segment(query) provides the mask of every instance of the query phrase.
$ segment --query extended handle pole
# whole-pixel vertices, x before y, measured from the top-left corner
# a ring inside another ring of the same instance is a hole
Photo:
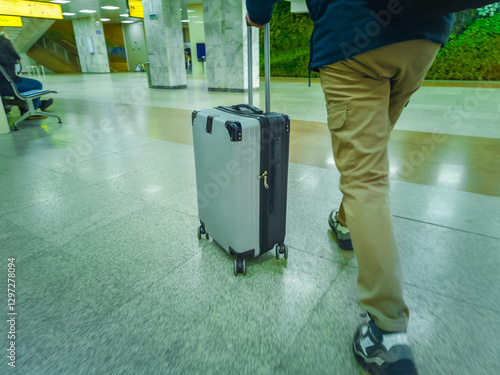
[[[253,106],[253,71],[252,50],[252,30],[251,26],[247,26],[247,39],[248,67],[248,103]]]
[[[270,112],[270,26],[268,22],[264,27],[264,46],[265,80],[265,111],[266,113]],[[252,48],[252,26],[247,26],[247,37],[248,69],[248,103],[253,106],[253,71]]]
[[[265,70],[265,104],[266,108],[265,112],[268,113],[270,112],[270,25],[268,22],[264,27],[264,48]]]

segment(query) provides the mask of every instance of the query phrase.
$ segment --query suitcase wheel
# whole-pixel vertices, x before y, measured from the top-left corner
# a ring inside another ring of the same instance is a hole
[[[204,228],[200,225],[198,228],[198,233],[197,233],[199,241],[200,240],[202,235],[204,234],[206,239],[208,240],[209,238],[209,234],[207,233],[206,232]]]
[[[287,259],[288,257],[288,246],[283,243],[284,244],[277,244],[275,247],[275,251],[276,259],[278,259],[280,258],[280,254],[284,254],[284,258]]]
[[[242,275],[246,275],[247,271],[247,267],[246,262],[244,259],[238,259],[234,261],[234,275],[237,276],[239,272],[244,274]]]

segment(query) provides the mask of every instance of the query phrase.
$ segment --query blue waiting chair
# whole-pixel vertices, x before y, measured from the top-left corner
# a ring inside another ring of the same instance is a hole
[[[35,109],[33,101],[38,98],[44,95],[51,93],[57,93],[56,91],[46,90],[32,90],[21,92],[20,93],[15,83],[12,79],[7,73],[1,65],[0,67],[0,72],[7,80],[11,85],[14,93],[14,97],[23,102],[25,102],[28,111],[21,116],[14,124],[14,129],[17,130],[17,125],[23,121],[27,118],[31,116],[42,115],[57,117],[60,123],[62,123],[60,116],[58,114],[49,112],[39,111]],[[19,105],[18,100],[10,103],[12,104]]]

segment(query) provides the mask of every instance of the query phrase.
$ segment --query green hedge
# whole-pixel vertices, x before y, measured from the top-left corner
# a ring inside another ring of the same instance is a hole
[[[290,3],[283,0],[279,0],[275,6],[272,19],[270,23],[271,31],[270,39],[271,57],[271,75],[275,77],[308,77],[308,68],[310,45],[310,36],[312,32],[314,24],[308,15],[296,14],[290,13]],[[260,30],[260,69],[261,75],[264,75],[263,41],[263,29]],[[312,76],[319,76],[316,72]]]
[[[441,49],[433,65],[427,75],[426,79],[445,80],[500,80],[500,14],[496,14],[495,16],[487,18],[479,18],[460,35],[452,35],[445,48]]]
[[[441,49],[435,61],[426,78],[437,80],[500,80],[500,13],[490,17],[482,18],[476,9],[457,13],[449,42],[445,48]],[[290,2],[280,0],[276,3],[271,24],[271,75],[275,77],[307,77],[310,45],[310,38],[313,28],[313,23],[308,15],[290,13]],[[261,75],[264,75],[263,42],[263,30],[261,30],[260,37],[260,65]],[[317,78],[318,74],[313,72],[312,76]]]

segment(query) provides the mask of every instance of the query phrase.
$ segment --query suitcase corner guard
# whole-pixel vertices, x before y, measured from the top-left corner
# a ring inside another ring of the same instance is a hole
[[[235,142],[243,140],[242,139],[242,127],[240,122],[236,121],[227,121],[225,124],[226,129],[228,130],[231,141]]]
[[[229,248],[229,253],[238,259],[248,258],[252,258],[255,257],[255,249],[250,250],[240,253],[236,252],[230,245]]]
[[[196,110],[195,109],[192,113],[192,125],[194,125],[194,121],[200,111]]]

